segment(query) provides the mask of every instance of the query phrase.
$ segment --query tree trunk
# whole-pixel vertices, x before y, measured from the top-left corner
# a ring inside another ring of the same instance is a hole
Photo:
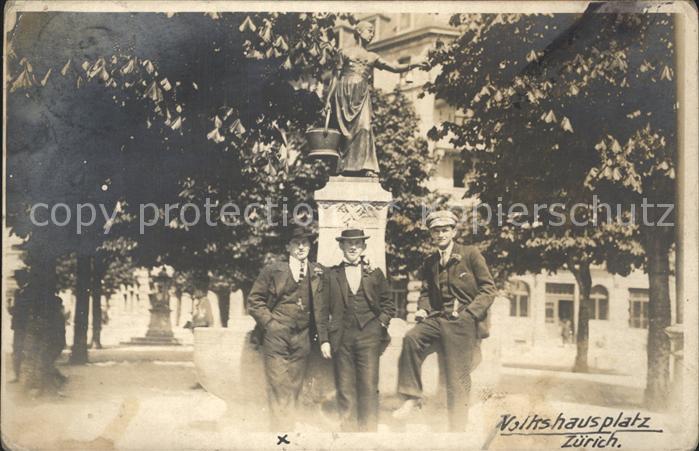
[[[22,308],[26,308],[26,312],[22,312],[22,316],[16,319],[23,324],[15,324],[16,328],[22,327],[22,331],[15,329],[15,340],[21,341],[13,344],[13,348],[18,354],[18,370],[23,387],[28,390],[44,391],[51,376],[50,372],[53,367],[53,360],[49,361],[51,356],[52,340],[51,328],[56,326],[51,324],[49,303],[53,301],[54,294],[57,290],[55,274],[56,264],[55,260],[33,259],[34,250],[28,250],[27,262],[29,274],[27,285],[23,287],[19,295],[23,304]],[[20,314],[15,310],[14,314]]]
[[[671,304],[669,292],[669,244],[663,230],[646,229],[645,250],[647,258],[647,269],[649,281],[648,330],[647,353],[647,379],[645,393],[645,403],[648,408],[661,410],[667,407],[670,378],[669,372],[670,358],[670,341],[664,330],[671,324]]]
[[[102,279],[104,275],[104,266],[102,257],[96,255],[93,259],[93,270],[91,282],[92,308],[92,338],[91,347],[98,349],[102,349],[101,340],[102,314],[101,302],[102,292]]]
[[[70,360],[70,364],[84,364],[88,362],[87,339],[87,335],[89,318],[90,288],[92,270],[90,256],[77,255],[76,285],[76,296],[74,322],[74,336],[72,350]]]
[[[228,327],[228,322],[230,314],[230,289],[227,285],[226,287],[219,287],[215,289],[215,293],[217,297],[218,301],[218,305],[222,327]]]
[[[580,296],[579,301],[578,318],[577,333],[576,338],[577,349],[575,361],[573,369],[574,372],[588,372],[588,366],[589,330],[590,306],[590,295],[592,283],[591,278],[590,265],[587,261],[576,265],[570,264],[571,270],[575,277],[578,284]]]

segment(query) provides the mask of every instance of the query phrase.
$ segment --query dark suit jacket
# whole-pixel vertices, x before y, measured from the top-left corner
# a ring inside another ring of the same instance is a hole
[[[320,304],[322,310],[321,319],[317,322],[319,342],[330,341],[332,351],[339,349],[344,331],[344,314],[346,305],[349,300],[349,288],[343,266],[337,265],[326,270],[323,293],[325,301]],[[396,308],[389,289],[389,284],[380,268],[374,268],[370,273],[363,268],[362,273],[362,285],[372,311],[378,312],[378,320],[386,326],[395,315]]]
[[[452,295],[466,304],[466,310],[477,319],[480,339],[488,336],[488,320],[487,316],[489,308],[493,302],[496,291],[495,285],[484,258],[478,249],[474,246],[467,246],[454,243],[450,260],[448,264],[449,283],[449,289]],[[443,304],[438,279],[440,254],[436,252],[425,261],[422,270],[422,287],[417,308],[426,310],[428,314],[432,312],[442,310]]]
[[[271,263],[264,268],[254,283],[248,297],[248,312],[263,329],[272,319],[272,311],[281,299],[282,291],[289,278],[293,278],[288,262],[284,261]],[[311,295],[309,300],[310,306],[314,314],[314,319],[317,325],[319,311],[324,310],[317,305],[323,301],[322,290],[322,265],[309,261],[309,274],[311,278]]]

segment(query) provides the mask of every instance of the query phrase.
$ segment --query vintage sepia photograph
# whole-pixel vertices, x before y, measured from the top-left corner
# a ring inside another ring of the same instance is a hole
[[[533,1],[393,2],[385,1],[8,1],[4,9],[1,439],[4,450],[207,450],[602,449],[693,450],[699,441],[699,233],[698,14],[694,1]]]

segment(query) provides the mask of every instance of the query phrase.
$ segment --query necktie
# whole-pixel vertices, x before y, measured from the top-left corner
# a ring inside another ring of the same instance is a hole
[[[305,277],[306,262],[302,262],[300,265],[298,280],[299,284],[303,282]],[[300,296],[297,300],[297,305],[299,309],[303,310],[303,306],[301,297]]]
[[[447,265],[448,261],[446,257],[447,257],[446,251],[440,251],[440,263],[442,267],[445,267]]]

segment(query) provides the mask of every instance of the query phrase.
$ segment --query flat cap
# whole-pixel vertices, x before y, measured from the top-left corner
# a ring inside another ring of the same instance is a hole
[[[449,210],[433,211],[427,216],[426,221],[428,228],[443,226],[448,226],[455,227],[457,223],[457,216]]]

